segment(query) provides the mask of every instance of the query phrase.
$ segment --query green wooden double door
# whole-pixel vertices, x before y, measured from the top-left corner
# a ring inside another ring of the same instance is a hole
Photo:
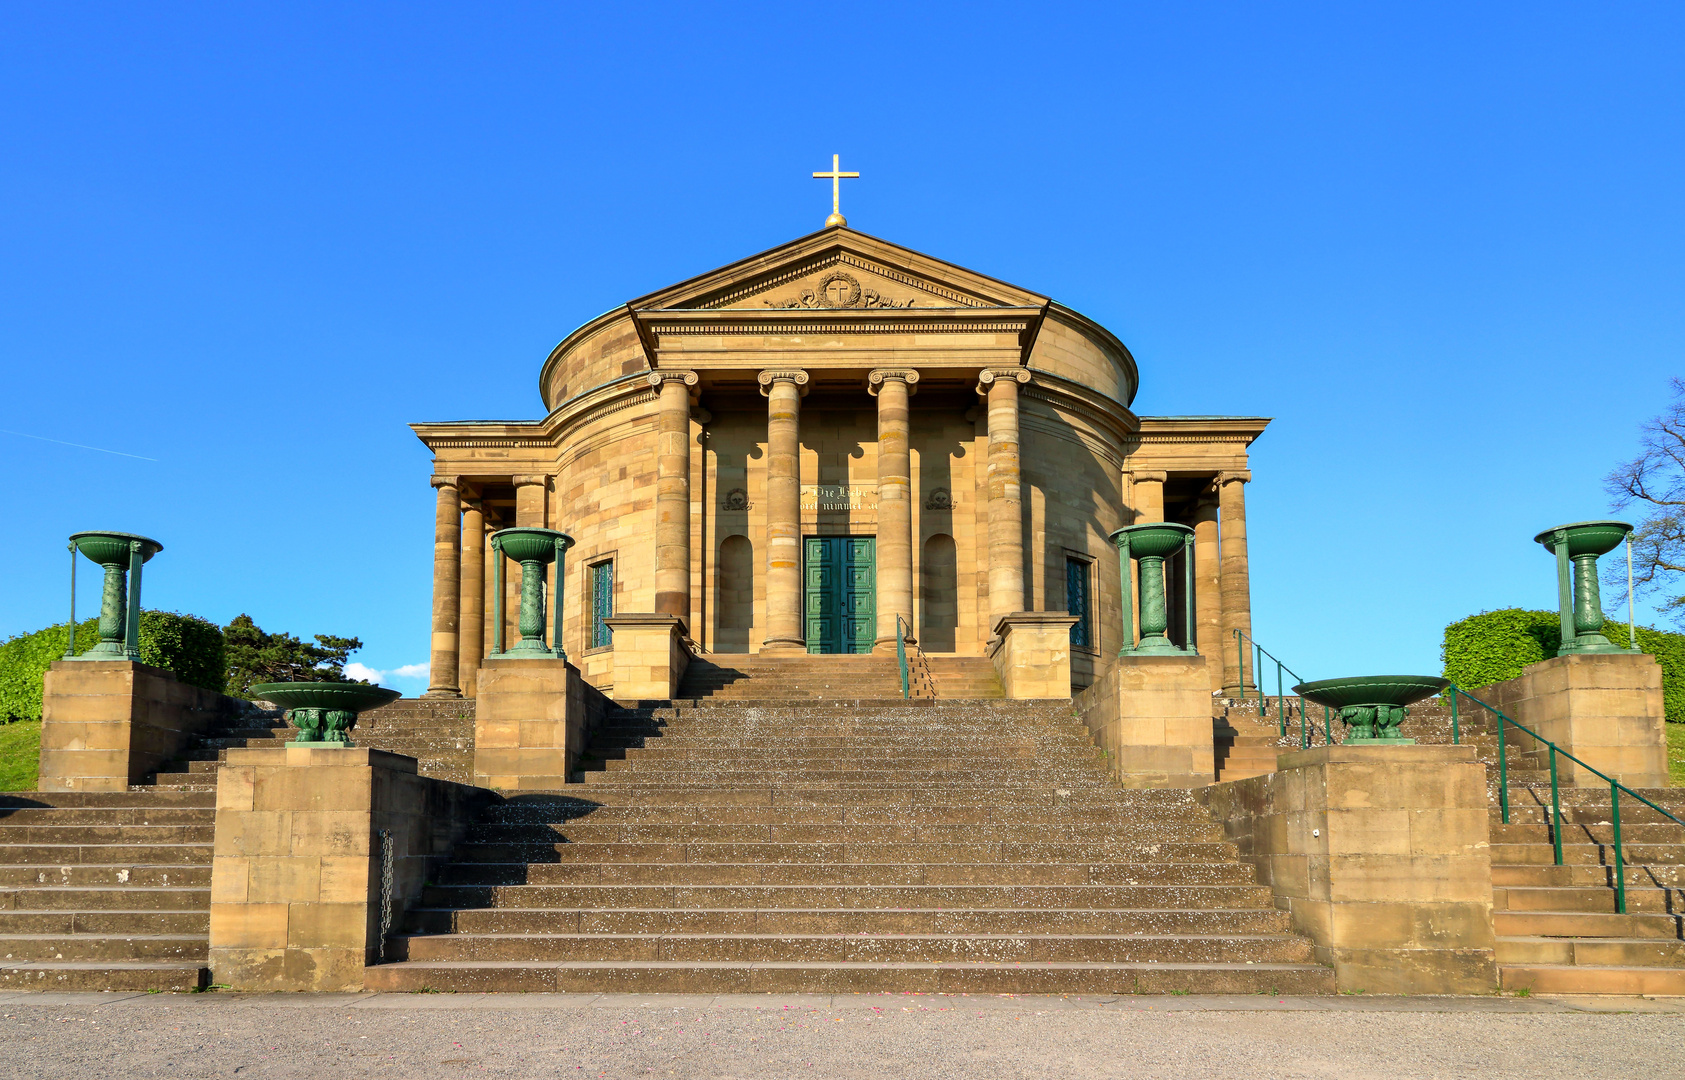
[[[804,542],[804,612],[806,645],[809,653],[870,653],[875,639],[875,538],[839,537],[807,537]]]

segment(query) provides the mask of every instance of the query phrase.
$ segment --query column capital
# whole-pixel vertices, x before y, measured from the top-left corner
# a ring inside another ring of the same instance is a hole
[[[650,372],[647,377],[649,385],[653,387],[658,387],[666,381],[681,381],[687,386],[696,386],[699,381],[699,376],[696,371],[665,369]]]
[[[769,396],[773,384],[778,381],[788,381],[794,383],[802,397],[806,395],[810,379],[809,372],[799,369],[787,368],[785,369],[769,369],[761,371],[757,378],[762,396]]]
[[[995,382],[1002,380],[1015,381],[1021,385],[1031,382],[1032,373],[1026,368],[1018,367],[1008,368],[987,368],[979,373],[976,393],[986,396]]]
[[[872,370],[868,375],[867,388],[869,395],[876,397],[886,381],[898,380],[906,384],[910,396],[916,392],[916,386],[921,376],[917,370],[909,368],[881,368]]]
[[[430,478],[430,486],[437,489],[445,487],[460,488],[460,477],[456,475],[435,475]]]
[[[511,477],[511,481],[515,487],[535,486],[548,487],[552,478],[546,474],[518,474]]]
[[[1232,483],[1249,483],[1252,477],[1249,470],[1234,470],[1217,473],[1215,484],[1220,487]]]
[[[1168,472],[1161,470],[1128,470],[1126,473],[1135,484],[1144,482],[1164,484],[1168,478]]]

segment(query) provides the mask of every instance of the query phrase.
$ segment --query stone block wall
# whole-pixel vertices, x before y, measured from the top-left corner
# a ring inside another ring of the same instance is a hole
[[[1277,772],[1197,789],[1196,796],[1207,806],[1292,919],[1293,927],[1313,939],[1319,961],[1334,965],[1340,989],[1380,994],[1486,994],[1498,988],[1491,917],[1492,887],[1485,769],[1468,746],[1338,746],[1282,753]]]
[[[1108,770],[1124,788],[1195,787],[1211,783],[1215,776],[1213,705],[1206,660],[1199,656],[1130,657],[1116,658],[1089,688],[1075,697],[1075,709],[1106,754]]]
[[[1520,677],[1472,691],[1474,695],[1599,770],[1636,789],[1669,786],[1660,664],[1649,654],[1589,653],[1557,657],[1527,666]],[[1509,726],[1505,734],[1513,749],[1532,758],[1533,767],[1548,768],[1547,751],[1526,735]],[[1607,783],[1563,756],[1558,763],[1560,777],[1575,786],[1603,787]],[[1481,720],[1489,724],[1497,721],[1478,709]]]
[[[210,963],[213,981],[238,990],[361,991],[365,967],[379,960],[384,902],[389,904],[387,925],[398,926],[406,903],[418,895],[433,869],[442,864],[476,817],[496,796],[484,790],[416,775],[416,759],[367,748],[288,747],[279,749],[233,749],[219,772],[210,915]],[[384,830],[391,854],[392,888],[383,894]]]
[[[247,703],[182,682],[169,671],[126,660],[74,660],[53,662],[44,678],[39,790],[47,791],[122,791],[142,781],[175,756],[193,735],[237,714]]]
[[[487,659],[480,671],[475,721],[474,781],[487,787],[512,790],[551,789],[564,786],[593,732],[611,704],[606,697],[583,679],[579,669],[558,659]]]

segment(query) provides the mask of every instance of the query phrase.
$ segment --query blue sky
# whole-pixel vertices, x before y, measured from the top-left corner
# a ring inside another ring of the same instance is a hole
[[[844,210],[857,228],[1053,296],[1113,328],[1141,364],[1140,412],[1268,414],[1249,492],[1256,636],[1308,677],[1436,667],[1443,624],[1486,607],[1553,605],[1553,564],[1530,539],[1539,528],[1607,513],[1600,477],[1634,450],[1637,424],[1662,406],[1685,339],[1683,7],[1663,4],[1112,4],[1019,5],[21,4],[0,5],[0,466],[8,485],[0,548],[0,637],[64,618],[67,533],[92,527],[147,533],[167,545],[146,574],[147,603],[224,621],[244,610],[267,628],[361,636],[366,666],[385,673],[426,660],[432,505],[428,455],[404,425],[422,419],[538,417],[537,367],[566,332],[622,301],[816,229],[829,209],[829,185],[808,178],[837,152],[865,178],[845,184]]]

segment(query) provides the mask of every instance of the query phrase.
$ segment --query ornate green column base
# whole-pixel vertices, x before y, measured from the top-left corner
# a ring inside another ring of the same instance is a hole
[[[362,683],[338,682],[293,682],[286,683],[254,684],[249,690],[256,698],[269,701],[288,709],[288,721],[299,730],[298,737],[285,745],[323,748],[350,748],[349,730],[354,724],[359,712],[385,704],[399,697],[398,691]]]
[[[1108,537],[1119,551],[1124,645],[1118,656],[1179,656],[1198,655],[1191,639],[1193,625],[1191,548],[1193,529],[1176,523],[1158,522],[1119,529]],[[1167,636],[1169,620],[1166,580],[1166,560],[1187,550],[1184,596],[1190,643],[1186,648],[1175,645]],[[1130,564],[1132,558],[1138,560],[1139,580],[1140,642],[1132,644],[1134,638],[1131,609],[1132,574]]]
[[[1625,541],[1632,528],[1628,523],[1610,520],[1572,523],[1543,531],[1534,538],[1556,557],[1562,640],[1556,656],[1591,653],[1629,653],[1638,651],[1614,644],[1601,632],[1604,621],[1596,559]]]

